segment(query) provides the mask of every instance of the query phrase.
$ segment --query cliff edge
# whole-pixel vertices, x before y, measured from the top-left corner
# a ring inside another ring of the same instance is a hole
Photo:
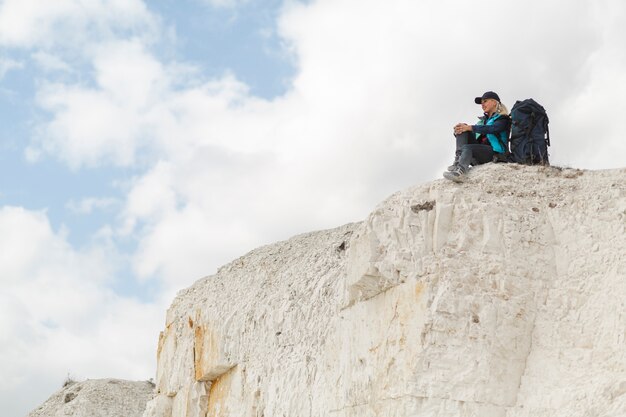
[[[442,180],[397,192],[377,207],[364,222],[300,236],[252,251],[178,294],[171,307],[158,346],[157,395],[148,405],[144,417],[265,416],[384,416],[577,417],[590,416],[621,417],[626,416],[626,169],[598,171],[488,164],[473,170],[467,183],[459,185]]]
[[[169,310],[158,348],[157,396],[149,403],[144,417],[251,416],[436,416],[527,417],[626,416],[626,170],[594,171],[489,164],[473,170],[468,182],[460,186],[441,180],[396,193],[378,206],[364,222],[300,236],[252,251],[178,294]]]
[[[375,209],[365,221],[326,231],[310,233],[254,250],[179,293],[167,313],[166,326],[159,339],[156,393],[145,409],[144,417],[284,416],[293,417],[332,416],[511,417],[626,417],[626,169],[598,171],[488,164],[474,169],[464,185],[439,180],[394,194]],[[106,379],[67,387],[30,415],[140,415],[152,387]]]

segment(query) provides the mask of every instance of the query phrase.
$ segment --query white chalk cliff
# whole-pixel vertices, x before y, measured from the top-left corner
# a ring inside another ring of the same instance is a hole
[[[396,193],[377,207],[365,221],[305,235],[254,250],[179,293],[168,312],[159,342],[156,391],[150,402],[150,384],[103,380],[66,387],[29,416],[46,417],[62,416],[143,417],[519,417],[626,417],[626,169],[598,171],[486,164],[471,171],[468,182],[460,185],[441,180]]]
[[[490,164],[473,169],[467,183],[460,185],[441,180],[396,193],[378,206],[364,222],[307,234],[254,250],[178,294],[167,314],[166,325],[159,340],[156,396],[148,404],[144,417],[250,416],[254,417],[367,416],[586,417],[626,417],[626,169],[596,171]]]

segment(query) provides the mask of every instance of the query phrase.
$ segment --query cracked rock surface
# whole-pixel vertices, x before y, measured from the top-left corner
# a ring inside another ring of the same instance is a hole
[[[158,349],[157,393],[143,417],[263,416],[334,417],[404,416],[443,417],[626,417],[626,169],[597,171],[522,166],[514,164],[488,164],[472,170],[467,181],[461,185],[441,180],[397,192],[377,207],[365,221],[334,229],[306,234],[250,252],[179,293],[168,312]]]
[[[514,164],[488,164],[473,169],[463,185],[440,180],[395,193],[377,207],[363,222],[303,235],[254,250],[179,293],[167,314],[165,327],[159,339],[156,395],[147,405],[144,417],[211,417],[215,416],[290,417],[401,417],[626,417],[626,169],[597,171],[522,166]],[[87,407],[87,384],[80,391],[65,389],[54,396],[54,407],[45,405],[30,416],[138,416],[141,401],[120,400],[121,392],[93,396],[88,414],[67,407]],[[118,411],[135,405],[134,411]]]

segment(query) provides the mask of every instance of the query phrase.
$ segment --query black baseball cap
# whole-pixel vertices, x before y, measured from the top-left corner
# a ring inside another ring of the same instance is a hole
[[[485,99],[494,99],[499,102],[500,102],[500,100],[499,95],[492,91],[487,91],[480,97],[476,97],[475,99],[475,103],[477,104],[481,104],[482,100]]]

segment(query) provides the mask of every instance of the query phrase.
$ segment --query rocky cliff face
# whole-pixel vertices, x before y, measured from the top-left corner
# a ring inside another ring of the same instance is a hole
[[[566,169],[489,164],[473,170],[468,182],[460,186],[441,180],[397,193],[381,204],[364,222],[300,236],[250,252],[179,294],[171,306],[158,345],[157,395],[148,405],[144,417],[269,416],[380,416],[581,417],[585,416],[625,417],[626,408],[626,169],[594,172]]]
[[[171,306],[159,341],[156,395],[152,400],[152,383],[115,380],[91,380],[66,386],[28,416],[159,417],[276,416],[563,417],[626,417],[626,169],[594,172],[565,169],[490,164],[476,168],[463,186],[441,180],[397,193],[381,204],[364,222],[300,236],[252,251],[180,293]]]
[[[67,385],[28,417],[60,416],[145,417],[271,417],[356,416],[484,417],[626,417],[626,169],[594,172],[565,169],[488,164],[473,170],[467,183],[458,185],[443,180],[405,190],[384,201],[364,222],[304,235],[258,249],[221,268],[215,276],[205,278],[178,294],[167,314],[166,327],[159,340],[156,396],[151,383],[114,380],[93,380]]]

